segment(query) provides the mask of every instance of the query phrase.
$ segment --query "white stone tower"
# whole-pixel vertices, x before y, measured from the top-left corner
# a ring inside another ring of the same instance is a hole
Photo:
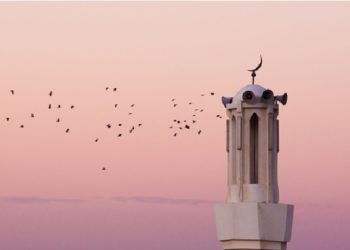
[[[254,83],[255,72],[253,72],[253,84],[245,86],[232,98],[223,97],[222,100],[227,112],[227,142],[228,164],[228,184],[227,199],[225,203],[215,205],[217,232],[217,237],[221,241],[222,249],[243,249],[286,250],[286,246],[291,237],[293,214],[293,206],[279,203],[279,197],[277,167],[277,156],[279,149],[279,122],[277,118],[279,108],[278,101],[284,105],[287,101],[287,94],[275,97],[272,91]]]

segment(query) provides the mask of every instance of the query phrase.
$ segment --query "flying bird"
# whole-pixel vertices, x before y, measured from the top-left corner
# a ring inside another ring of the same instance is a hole
[[[173,104],[173,107],[175,107],[179,104]]]
[[[132,113],[128,113],[128,115],[132,115]]]
[[[51,109],[51,104],[49,104],[48,109]]]
[[[12,95],[14,95],[14,90],[10,90]]]
[[[200,112],[203,112],[205,110],[201,109]]]
[[[106,126],[107,128],[111,128],[111,124],[107,124]]]
[[[176,137],[177,135],[177,133],[173,133],[175,134],[172,136]]]
[[[118,88],[113,88],[114,93],[117,89]]]
[[[56,122],[60,122],[60,118],[59,117],[56,121]]]
[[[130,104],[130,107],[134,107],[135,105],[136,104],[132,104],[131,106]]]
[[[72,109],[76,106],[73,105],[71,105],[70,108]]]
[[[68,127],[65,132],[68,133],[70,130]]]
[[[205,94],[201,94],[201,96],[205,96]]]
[[[8,117],[6,117],[6,121],[9,121],[11,119]]]
[[[192,123],[196,123],[196,120],[192,120]]]
[[[49,93],[49,96],[52,96],[53,92],[51,90]]]
[[[118,126],[122,126],[122,123],[119,123]]]
[[[212,92],[209,94],[213,95],[216,93]]]
[[[105,171],[106,169],[106,167],[102,167],[102,170]]]
[[[106,87],[105,90],[107,91],[109,88],[110,87]]]
[[[98,142],[99,140],[99,138],[97,138],[96,137],[95,142]]]
[[[32,112],[31,114],[31,118],[34,118],[34,114]]]
[[[198,132],[198,135],[200,135],[202,131],[200,129]]]
[[[190,129],[190,126],[186,124],[185,127],[186,129]]]
[[[61,108],[61,105],[58,105],[57,107],[58,109]]]
[[[175,101],[175,99],[174,97],[171,101],[173,101],[171,102]]]
[[[24,128],[24,125],[20,125],[20,128]]]
[[[190,105],[193,103],[191,102],[187,103]]]
[[[172,129],[173,127],[174,126],[170,126],[169,129]]]
[[[143,125],[141,124],[140,122],[138,125],[139,127]]]
[[[114,107],[117,108],[118,104],[115,104]]]
[[[118,133],[118,137],[121,137],[122,136],[121,132],[119,135]]]

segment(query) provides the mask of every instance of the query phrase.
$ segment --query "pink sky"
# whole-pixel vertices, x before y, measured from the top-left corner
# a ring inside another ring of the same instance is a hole
[[[220,100],[221,95],[231,96],[251,81],[248,69],[257,65],[261,53],[264,59],[263,67],[257,73],[256,82],[280,94],[289,93],[288,104],[280,108],[281,146],[279,157],[279,181],[281,202],[296,204],[292,241],[288,250],[350,250],[348,238],[350,223],[349,167],[350,141],[349,130],[350,86],[349,73],[350,57],[350,3],[220,2],[183,2],[123,2],[2,3],[0,5],[0,132],[1,136],[0,243],[2,250],[136,250],[219,249],[215,231],[213,201],[223,201],[226,194],[225,120],[216,118],[216,114],[226,115]],[[195,107],[204,109],[193,129],[174,138],[168,128],[174,119],[191,119],[190,100]],[[131,135],[117,138],[117,134],[140,122],[144,125]],[[63,105],[61,109],[47,110],[48,103]],[[104,91],[105,86],[118,87],[118,92]],[[172,97],[180,106],[172,108]],[[115,125],[122,121],[124,126],[118,129]],[[104,126],[108,123],[114,126],[109,130]],[[137,197],[124,202],[123,197]],[[101,166],[107,166],[107,171],[101,172]],[[54,91],[53,97],[47,96],[50,90]],[[67,107],[73,104],[77,107],[72,110]],[[56,123],[57,116],[61,118],[61,123]],[[201,128],[201,136],[195,134]],[[30,113],[37,116],[31,120]]]

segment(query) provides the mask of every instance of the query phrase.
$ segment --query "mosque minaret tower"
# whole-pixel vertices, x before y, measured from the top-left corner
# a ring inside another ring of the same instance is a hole
[[[279,150],[279,122],[277,118],[279,109],[279,103],[285,105],[287,101],[287,94],[276,97],[272,91],[254,83],[255,71],[260,68],[263,59],[255,70],[251,70],[253,79],[252,84],[245,86],[233,97],[223,97],[222,101],[227,112],[227,143],[226,148],[228,156],[227,183],[227,197],[226,202],[215,206],[217,233],[217,237],[221,241],[222,250],[234,249],[241,250],[286,250],[291,237],[293,214],[293,205],[279,204],[279,195],[277,165],[277,157]]]

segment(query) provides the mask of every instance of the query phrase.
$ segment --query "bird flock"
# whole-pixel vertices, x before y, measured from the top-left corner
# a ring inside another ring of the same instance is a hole
[[[202,133],[202,129],[198,128],[196,128],[197,123],[198,125],[198,120],[197,118],[205,111],[203,107],[198,107],[194,108],[193,106],[194,106],[193,102],[188,102],[186,105],[190,108],[192,112],[191,117],[186,118],[182,119],[174,119],[173,118],[172,123],[169,127],[169,129],[174,130],[173,134],[173,137],[177,137],[180,133],[188,130],[195,129],[197,135],[201,135]],[[175,98],[171,98],[172,107],[174,108],[178,107],[180,103],[177,103]],[[213,96],[215,95],[215,93],[211,91],[208,95]],[[222,116],[218,114],[217,116],[216,114],[216,118],[222,118]],[[203,97],[207,96],[203,93],[199,96]]]
[[[198,119],[205,110],[204,107],[197,107],[192,101],[185,103],[178,103],[175,97],[170,100],[170,106],[174,109],[178,109],[180,106],[185,107],[191,111],[190,117],[184,117],[181,119],[177,118],[172,120],[168,128],[172,132],[170,132],[173,137],[178,137],[179,135],[188,131],[194,130],[197,135],[202,135],[202,128],[200,128],[198,123]],[[139,122],[132,124],[130,128],[126,128],[126,132],[123,133],[119,131],[115,134],[117,138],[125,136],[125,133],[131,134],[142,127],[143,123]],[[60,109],[64,108],[62,104],[53,104],[53,101],[47,104],[47,110]],[[114,127],[119,128],[125,125],[121,122],[114,124],[111,122],[104,125],[107,130],[110,130]],[[128,116],[133,116],[135,105],[137,104],[133,103],[129,105],[129,111],[127,112]],[[116,87],[105,87],[105,92],[117,92],[118,88]],[[215,94],[213,91],[208,93],[202,93],[200,96],[201,98],[207,96],[214,96]],[[75,104],[71,104],[67,106],[67,110],[75,110],[76,108]],[[48,95],[51,99],[55,94],[53,90],[48,91]],[[97,136],[92,141],[95,143],[101,142],[101,138]],[[32,119],[37,118],[36,113],[30,113],[29,117]],[[67,127],[63,130],[67,134],[71,132],[71,128]],[[56,123],[61,123],[62,119],[60,116],[55,119]],[[11,95],[15,95],[15,90],[11,88],[10,93]],[[5,117],[6,122],[10,122],[12,117]],[[19,128],[23,129],[25,126],[25,124],[20,124]],[[118,108],[118,103],[114,103],[114,109]],[[106,171],[107,169],[104,165],[100,170]],[[215,117],[221,119],[222,117],[219,113]]]

